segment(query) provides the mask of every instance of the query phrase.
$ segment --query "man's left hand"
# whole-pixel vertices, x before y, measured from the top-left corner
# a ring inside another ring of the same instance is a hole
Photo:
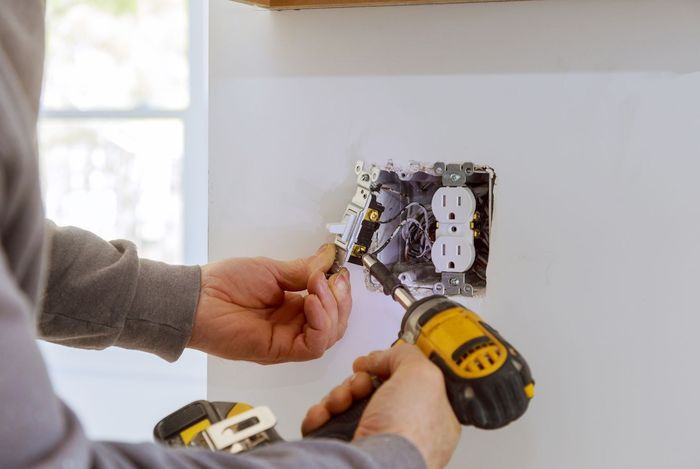
[[[234,258],[202,266],[201,291],[191,338],[188,346],[223,358],[252,361],[264,364],[307,360],[319,357],[342,337],[346,329],[352,303],[349,276],[347,268],[327,279],[324,274],[332,265],[336,251],[332,244],[325,244],[311,257],[288,261],[279,261],[266,258]],[[307,290],[309,294],[298,293]]]

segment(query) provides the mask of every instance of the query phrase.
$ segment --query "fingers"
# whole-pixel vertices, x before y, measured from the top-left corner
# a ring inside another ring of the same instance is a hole
[[[309,293],[304,300],[304,312],[306,319],[303,341],[306,349],[305,358],[318,358],[331,346],[341,338],[347,327],[348,319],[352,305],[349,278],[349,274],[345,268],[344,272],[332,275],[328,281],[320,270],[315,272],[309,277],[307,289]]]
[[[317,358],[322,356],[327,347],[328,341],[327,337],[331,326],[324,307],[317,295],[311,294],[304,298],[304,312],[306,319],[306,324],[304,327],[303,340],[304,344],[303,347],[307,350],[304,354],[303,359],[312,358]]]
[[[309,295],[314,295],[319,299],[324,311],[325,317],[322,330],[326,336],[328,348],[336,341],[338,322],[338,304],[329,284],[322,272],[316,271],[309,279],[308,289]]]
[[[282,261],[264,258],[260,259],[273,275],[282,289],[289,291],[300,291],[306,289],[311,275],[318,271],[323,272],[327,272],[332,265],[335,258],[335,246],[332,244],[323,244],[313,256],[287,261]]]
[[[321,303],[329,320],[328,339],[328,348],[339,340],[344,334],[347,327],[348,320],[352,306],[351,290],[348,269],[343,269],[338,274],[334,274],[330,279],[326,280],[325,276],[320,271],[315,273],[310,277],[308,288],[309,294],[317,296]]]
[[[432,365],[420,351],[416,346],[404,343],[400,343],[387,350],[373,352],[366,356],[360,357],[353,362],[353,370],[356,372],[365,372],[383,379],[386,379],[396,372],[400,367],[408,365]]]
[[[365,373],[356,373],[347,379],[340,385],[335,388],[318,404],[311,407],[308,412],[302,423],[301,432],[305,435],[319,428],[330,420],[332,416],[340,414],[348,410],[354,401],[361,399],[369,395],[374,389],[369,375]]]
[[[353,402],[363,398],[370,394],[374,389],[373,383],[369,374],[362,372],[352,374],[350,378],[346,379],[343,383],[332,390],[322,403],[328,409],[331,414],[336,415],[344,412],[349,409]]]
[[[330,420],[331,416],[326,407],[320,404],[316,404],[309,409],[301,425],[301,432],[304,436],[319,428]]]
[[[343,337],[346,330],[351,309],[352,309],[352,300],[350,282],[350,275],[348,269],[344,268],[337,274],[334,274],[329,280],[329,285],[337,303],[338,315],[336,334],[336,341]]]

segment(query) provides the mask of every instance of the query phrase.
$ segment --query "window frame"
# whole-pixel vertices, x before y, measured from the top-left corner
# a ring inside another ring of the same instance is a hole
[[[129,109],[100,108],[86,110],[41,108],[39,115],[40,120],[106,120],[177,119],[181,121],[184,129],[183,154],[181,173],[183,228],[183,247],[182,258],[185,264],[199,264],[207,262],[207,230],[208,218],[207,185],[208,151],[207,124],[208,110],[207,106],[208,86],[208,2],[197,0],[187,0],[188,28],[188,45],[187,54],[189,77],[188,83],[189,105],[182,109],[164,109],[153,107],[141,107]]]

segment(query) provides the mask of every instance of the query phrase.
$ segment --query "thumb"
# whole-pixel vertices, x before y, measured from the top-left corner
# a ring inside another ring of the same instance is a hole
[[[318,270],[325,273],[331,268],[335,259],[336,252],[335,245],[330,243],[322,244],[315,254],[307,259],[309,264],[310,274]]]
[[[315,254],[309,257],[287,261],[283,261],[268,259],[268,266],[281,288],[287,291],[297,291],[306,290],[309,277],[316,271],[327,272],[332,265],[335,258],[335,246],[332,244],[323,244]]]

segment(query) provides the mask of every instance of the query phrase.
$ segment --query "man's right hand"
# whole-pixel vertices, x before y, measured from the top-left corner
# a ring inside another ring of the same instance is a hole
[[[355,434],[355,439],[383,433],[393,433],[403,436],[414,444],[422,454],[429,469],[442,468],[447,464],[458,443],[461,427],[452,410],[447,398],[443,376],[439,369],[431,362],[413,345],[399,344],[386,351],[375,352],[357,359],[353,365],[354,375],[333,390],[318,404],[310,408],[302,424],[302,433],[306,435],[325,424],[332,416],[340,414],[349,408],[354,401],[366,397],[374,390],[370,376],[376,376],[384,382],[374,393],[362,416]]]

